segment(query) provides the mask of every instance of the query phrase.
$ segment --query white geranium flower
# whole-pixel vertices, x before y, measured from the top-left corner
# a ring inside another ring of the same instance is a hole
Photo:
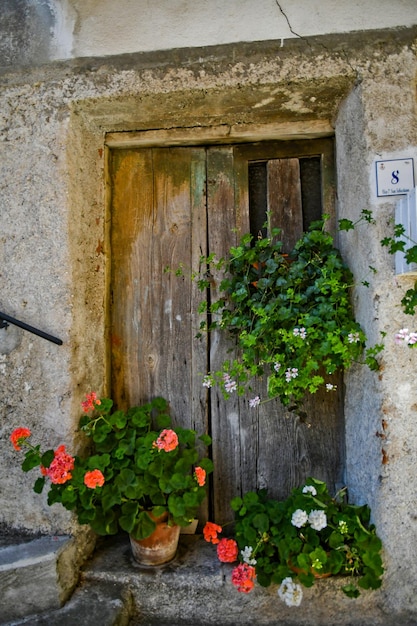
[[[302,490],[302,493],[310,493],[314,496],[318,495],[317,494],[317,492],[314,486],[310,485],[305,485]]]
[[[301,586],[293,581],[291,577],[286,577],[282,582],[277,592],[280,599],[284,601],[287,606],[299,606],[302,600],[303,595]]]
[[[308,516],[306,512],[300,509],[297,509],[292,515],[291,521],[292,525],[296,526],[296,527],[300,528],[306,524],[308,520]]]
[[[319,531],[323,529],[327,526],[327,518],[325,512],[322,510],[314,510],[309,513],[308,520],[311,527],[315,530]]]
[[[252,558],[252,556],[253,548],[249,546],[245,546],[245,547],[241,552],[242,557],[243,561],[249,565],[255,566],[257,562],[256,559]]]
[[[359,342],[360,338],[360,336],[358,332],[352,332],[348,334],[348,342],[351,343],[355,343]]]

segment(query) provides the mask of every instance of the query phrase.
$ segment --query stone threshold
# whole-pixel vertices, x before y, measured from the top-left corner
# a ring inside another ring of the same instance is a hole
[[[143,567],[134,562],[127,534],[99,539],[94,554],[81,570],[79,585],[65,604],[59,596],[59,581],[56,576],[56,563],[60,552],[72,538],[42,537],[29,541],[25,539],[14,544],[0,541],[0,585],[2,592],[0,626],[52,626],[72,626],[77,623],[87,626],[248,626],[395,626],[415,626],[415,619],[383,612],[384,591],[364,592],[356,601],[346,597],[340,589],[347,579],[340,577],[316,581],[312,588],[303,590],[304,597],[300,607],[288,607],[278,598],[276,584],[264,589],[257,585],[250,594],[239,593],[231,583],[232,564],[223,564],[218,561],[215,546],[209,544],[199,535],[181,535],[176,558],[168,564],[157,567]],[[12,612],[17,605],[21,612],[17,615]]]
[[[381,592],[363,592],[358,599],[349,599],[340,589],[347,582],[345,577],[317,580],[310,589],[303,589],[304,597],[300,607],[288,607],[278,598],[276,584],[264,589],[258,585],[248,594],[239,593],[230,581],[233,565],[220,563],[217,558],[215,546],[206,542],[200,535],[181,535],[176,558],[168,564],[156,567],[144,567],[137,564],[133,559],[127,534],[113,538],[105,538],[101,540],[94,556],[82,571],[82,580],[89,585],[106,582],[116,584],[129,593],[132,600],[131,626],[159,626],[180,624],[192,626],[242,626],[255,624],[259,626],[396,626],[415,626],[415,621],[400,620],[391,615],[385,614],[381,608]]]

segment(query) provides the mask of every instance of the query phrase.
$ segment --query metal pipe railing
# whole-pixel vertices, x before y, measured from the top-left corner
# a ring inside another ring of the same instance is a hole
[[[42,331],[19,320],[4,313],[0,312],[0,328],[6,328],[10,324],[12,324],[58,345],[62,345],[63,341],[60,339]]]

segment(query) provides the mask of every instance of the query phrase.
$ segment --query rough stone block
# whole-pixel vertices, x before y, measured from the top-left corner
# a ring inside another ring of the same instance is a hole
[[[28,542],[0,547],[0,578],[1,602],[0,623],[6,623],[11,620],[50,609],[60,607],[65,599],[66,591],[62,587],[60,580],[58,564],[59,557],[73,541],[67,536],[44,536]]]

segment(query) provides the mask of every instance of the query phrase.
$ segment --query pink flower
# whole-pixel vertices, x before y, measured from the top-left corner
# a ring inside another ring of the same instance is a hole
[[[411,332],[409,336],[408,343],[408,345],[413,345],[417,343],[417,333],[415,332]]]
[[[97,394],[94,392],[89,393],[91,394],[86,394],[86,400],[81,403],[84,412],[87,413],[91,410],[94,410],[96,406],[102,405],[100,399],[98,399]]]
[[[205,375],[203,381],[203,386],[207,388],[211,388],[213,385],[213,380],[210,375]]]
[[[237,390],[237,385],[236,381],[232,380],[228,380],[224,385],[226,392],[231,393],[232,393]]]
[[[202,468],[198,466],[198,467],[195,468],[195,477],[199,486],[201,486],[201,487],[205,485],[206,477],[206,471]]]
[[[102,487],[105,481],[104,476],[100,470],[96,469],[86,473],[84,477],[84,484],[89,488],[94,489],[97,487]]]
[[[300,328],[296,327],[295,329],[294,327],[293,334],[294,336],[298,336],[302,339],[305,339],[307,334],[306,331],[307,330],[303,327]]]
[[[232,563],[237,560],[238,552],[238,547],[236,541],[233,539],[222,538],[219,542],[217,546],[217,555],[220,561],[227,563]]]
[[[154,442],[154,446],[161,450],[164,450],[165,452],[169,452],[177,448],[179,442],[177,434],[173,430],[169,429],[164,429],[160,434],[156,441]]]
[[[237,383],[233,380],[231,378],[229,374],[224,372],[223,377],[223,381],[226,392],[231,393],[232,393],[237,390]]]
[[[261,401],[259,396],[255,396],[255,397],[249,400],[249,404],[250,408],[255,408],[259,405]]]
[[[214,544],[218,544],[220,540],[219,540],[217,535],[222,532],[222,527],[214,523],[207,521],[203,529],[203,535],[205,540]]]
[[[238,589],[238,591],[245,593],[249,593],[253,589],[254,585],[254,581],[256,576],[256,571],[254,567],[249,565],[245,563],[242,563],[233,569],[232,574],[232,582]]]
[[[15,450],[21,450],[21,446],[28,437],[31,436],[31,431],[27,428],[21,427],[17,428],[11,433],[10,438],[12,442],[13,446]]]
[[[288,368],[285,373],[286,382],[290,382],[292,378],[296,378],[298,375],[298,369],[296,368]]]
[[[57,449],[53,460],[48,468],[41,468],[41,472],[49,477],[52,483],[57,484],[63,484],[72,478],[71,472],[74,468],[75,459],[66,453],[65,445],[60,445]]]

